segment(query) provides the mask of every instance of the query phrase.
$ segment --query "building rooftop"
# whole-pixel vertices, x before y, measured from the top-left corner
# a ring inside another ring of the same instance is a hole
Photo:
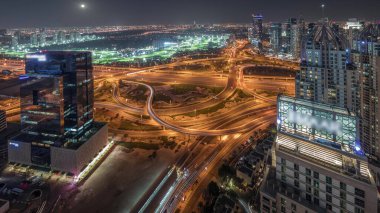
[[[308,100],[298,99],[294,97],[286,96],[285,96],[282,95],[277,98],[280,100],[281,100],[298,104],[305,106],[311,107],[315,109],[323,110],[327,111],[331,111],[342,114],[353,116],[355,116],[355,113],[347,111],[347,109],[332,105],[314,102]]]
[[[325,145],[317,143],[313,143],[309,141],[298,138],[293,135],[282,133],[278,133],[277,145],[276,149],[293,157],[302,159],[306,162],[318,165],[324,168],[337,173],[346,177],[354,179],[372,185],[374,181],[368,169],[368,162],[366,158],[346,152],[337,150]],[[352,164],[353,162],[357,162],[358,167],[354,167]]]
[[[249,177],[252,177],[253,173],[253,169],[244,164],[239,164],[241,165],[237,166],[237,170],[244,174],[245,174]]]
[[[315,26],[311,32],[306,40],[307,41],[307,45],[311,45],[316,47],[318,46],[322,46],[329,45],[336,50],[346,50],[347,46],[347,41],[335,30],[330,25],[327,21],[323,21],[323,22]]]

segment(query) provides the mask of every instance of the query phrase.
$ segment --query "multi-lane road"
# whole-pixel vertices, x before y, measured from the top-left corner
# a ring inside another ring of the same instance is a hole
[[[100,85],[104,82],[108,81],[112,83],[112,97],[114,101],[100,102],[95,103],[95,108],[106,108],[125,112],[124,118],[130,120],[137,120],[136,115],[149,115],[150,119],[140,119],[141,124],[161,126],[165,128],[159,130],[146,133],[140,132],[140,136],[149,136],[153,132],[157,135],[182,134],[199,136],[199,140],[191,144],[178,160],[162,174],[136,205],[132,212],[173,212],[179,205],[186,206],[187,210],[195,205],[196,201],[195,197],[199,196],[200,190],[207,183],[211,176],[209,171],[215,169],[223,159],[248,138],[253,131],[264,128],[275,121],[275,97],[268,97],[258,94],[256,89],[276,91],[279,87],[289,91],[293,89],[292,78],[279,78],[275,76],[263,78],[252,76],[245,78],[243,70],[253,64],[241,64],[237,65],[236,61],[250,58],[240,53],[246,45],[238,42],[237,46],[226,48],[222,57],[207,59],[198,59],[194,60],[188,59],[170,64],[155,66],[143,69],[95,66],[95,82]],[[155,108],[154,104],[155,88],[147,82],[161,82],[168,83],[188,83],[212,86],[224,86],[224,90],[217,95],[188,106],[178,106],[174,105],[159,108]],[[209,108],[225,101],[235,94],[237,88],[256,99],[243,102],[222,112],[192,120],[167,120],[167,116],[178,115],[198,110]],[[141,85],[147,88],[149,94],[145,106],[139,106],[125,101],[119,89],[118,81],[122,79],[124,83]],[[175,72],[168,72],[164,70],[172,69],[178,66],[210,62],[211,61],[226,61],[230,70],[228,74],[207,72],[203,73],[192,73],[187,71]],[[189,191],[196,181],[200,183],[193,191]],[[187,199],[181,204],[181,199],[186,195]],[[14,66],[21,66],[16,61]]]

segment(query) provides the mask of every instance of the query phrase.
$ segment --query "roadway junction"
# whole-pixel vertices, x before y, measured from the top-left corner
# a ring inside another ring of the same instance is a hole
[[[276,114],[276,98],[277,94],[285,93],[289,95],[294,95],[294,75],[287,76],[272,72],[265,75],[246,75],[245,69],[255,67],[285,68],[294,73],[299,68],[294,64],[254,54],[246,41],[237,41],[224,48],[221,54],[213,57],[199,58],[184,57],[172,63],[142,68],[116,67],[105,65],[96,65],[94,69],[95,81],[95,119],[110,122],[110,130],[112,135],[126,135],[130,137],[147,138],[163,136],[180,136],[189,138],[186,148],[172,165],[163,171],[159,177],[141,197],[131,212],[174,212],[177,208],[185,212],[196,207],[197,199],[208,182],[212,177],[212,173],[237,147],[248,139],[254,131],[266,128],[275,122]],[[0,61],[4,66],[13,66],[18,69],[24,65],[20,61],[8,61],[4,62]],[[7,111],[15,117],[19,111],[16,105],[8,106]],[[107,111],[116,116],[111,119],[103,114]],[[122,122],[126,128],[119,128]],[[191,136],[196,140],[190,140]]]
[[[111,84],[109,97],[113,100],[107,103],[101,102],[97,103],[97,107],[110,108],[114,110],[122,110],[134,115],[134,120],[140,124],[158,126],[157,130],[141,134],[174,135],[181,135],[196,136],[197,140],[189,145],[186,152],[181,155],[173,165],[166,169],[143,196],[142,196],[131,212],[173,212],[178,208],[187,212],[196,207],[197,199],[212,176],[212,171],[220,165],[224,158],[250,137],[253,131],[266,128],[275,122],[276,106],[276,95],[281,93],[294,94],[294,77],[277,75],[273,73],[265,76],[245,76],[244,72],[246,68],[260,66],[286,68],[295,72],[297,67],[290,63],[273,60],[269,62],[261,56],[249,54],[247,42],[240,41],[226,48],[221,56],[208,59],[186,59],[169,64],[150,67],[143,70],[133,70],[99,75],[95,82],[99,85],[104,85],[104,81]],[[155,100],[162,88],[168,88],[168,85],[201,85],[201,87],[221,87],[217,94],[197,99],[191,102],[175,103],[158,104]],[[124,95],[123,85],[133,85],[143,91],[146,99],[140,102]],[[222,64],[222,70],[200,71],[191,70],[192,65],[200,64],[204,67],[212,67],[216,63]],[[236,102],[237,94],[243,94],[244,99]],[[264,63],[249,60],[255,56]],[[227,102],[235,102],[232,107],[225,107]],[[216,112],[212,110],[221,105],[225,106]],[[134,134],[127,130],[123,133]],[[176,70],[180,66],[180,71]]]

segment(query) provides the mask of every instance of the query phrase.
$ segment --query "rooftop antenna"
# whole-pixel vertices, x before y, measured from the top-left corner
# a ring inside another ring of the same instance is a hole
[[[326,18],[325,17],[325,5],[323,2],[321,5],[322,15],[322,19]]]

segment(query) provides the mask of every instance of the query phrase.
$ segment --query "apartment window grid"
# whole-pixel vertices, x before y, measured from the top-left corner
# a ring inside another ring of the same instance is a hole
[[[344,211],[346,210],[347,203],[346,201],[347,197],[347,193],[355,197],[355,203],[349,203],[355,207],[355,212],[364,212],[365,202],[364,200],[365,196],[365,191],[360,189],[356,188],[354,194],[350,192],[346,191],[347,186],[344,182],[339,182],[339,186],[334,186],[333,183],[332,178],[328,176],[325,177],[325,180],[320,179],[321,177],[319,173],[311,170],[312,169],[305,168],[305,175],[300,170],[300,166],[298,164],[294,164],[292,167],[286,166],[285,170],[287,169],[294,170],[294,177],[289,177],[294,179],[294,187],[299,188],[300,183],[299,178],[300,174],[306,176],[305,180],[306,192],[306,200],[317,205],[321,204],[320,203],[320,193],[326,193],[326,209],[332,210],[332,205]],[[332,203],[332,197],[338,198],[340,203],[338,207]],[[339,196],[333,195],[332,190],[333,188],[338,189],[340,192]],[[286,183],[286,176],[285,172],[280,175],[282,175],[281,179]],[[321,182],[326,184],[325,189],[320,189],[320,182]],[[281,162],[286,164],[286,160],[281,157]],[[299,169],[295,172],[295,168]],[[318,177],[318,179],[315,178]]]

